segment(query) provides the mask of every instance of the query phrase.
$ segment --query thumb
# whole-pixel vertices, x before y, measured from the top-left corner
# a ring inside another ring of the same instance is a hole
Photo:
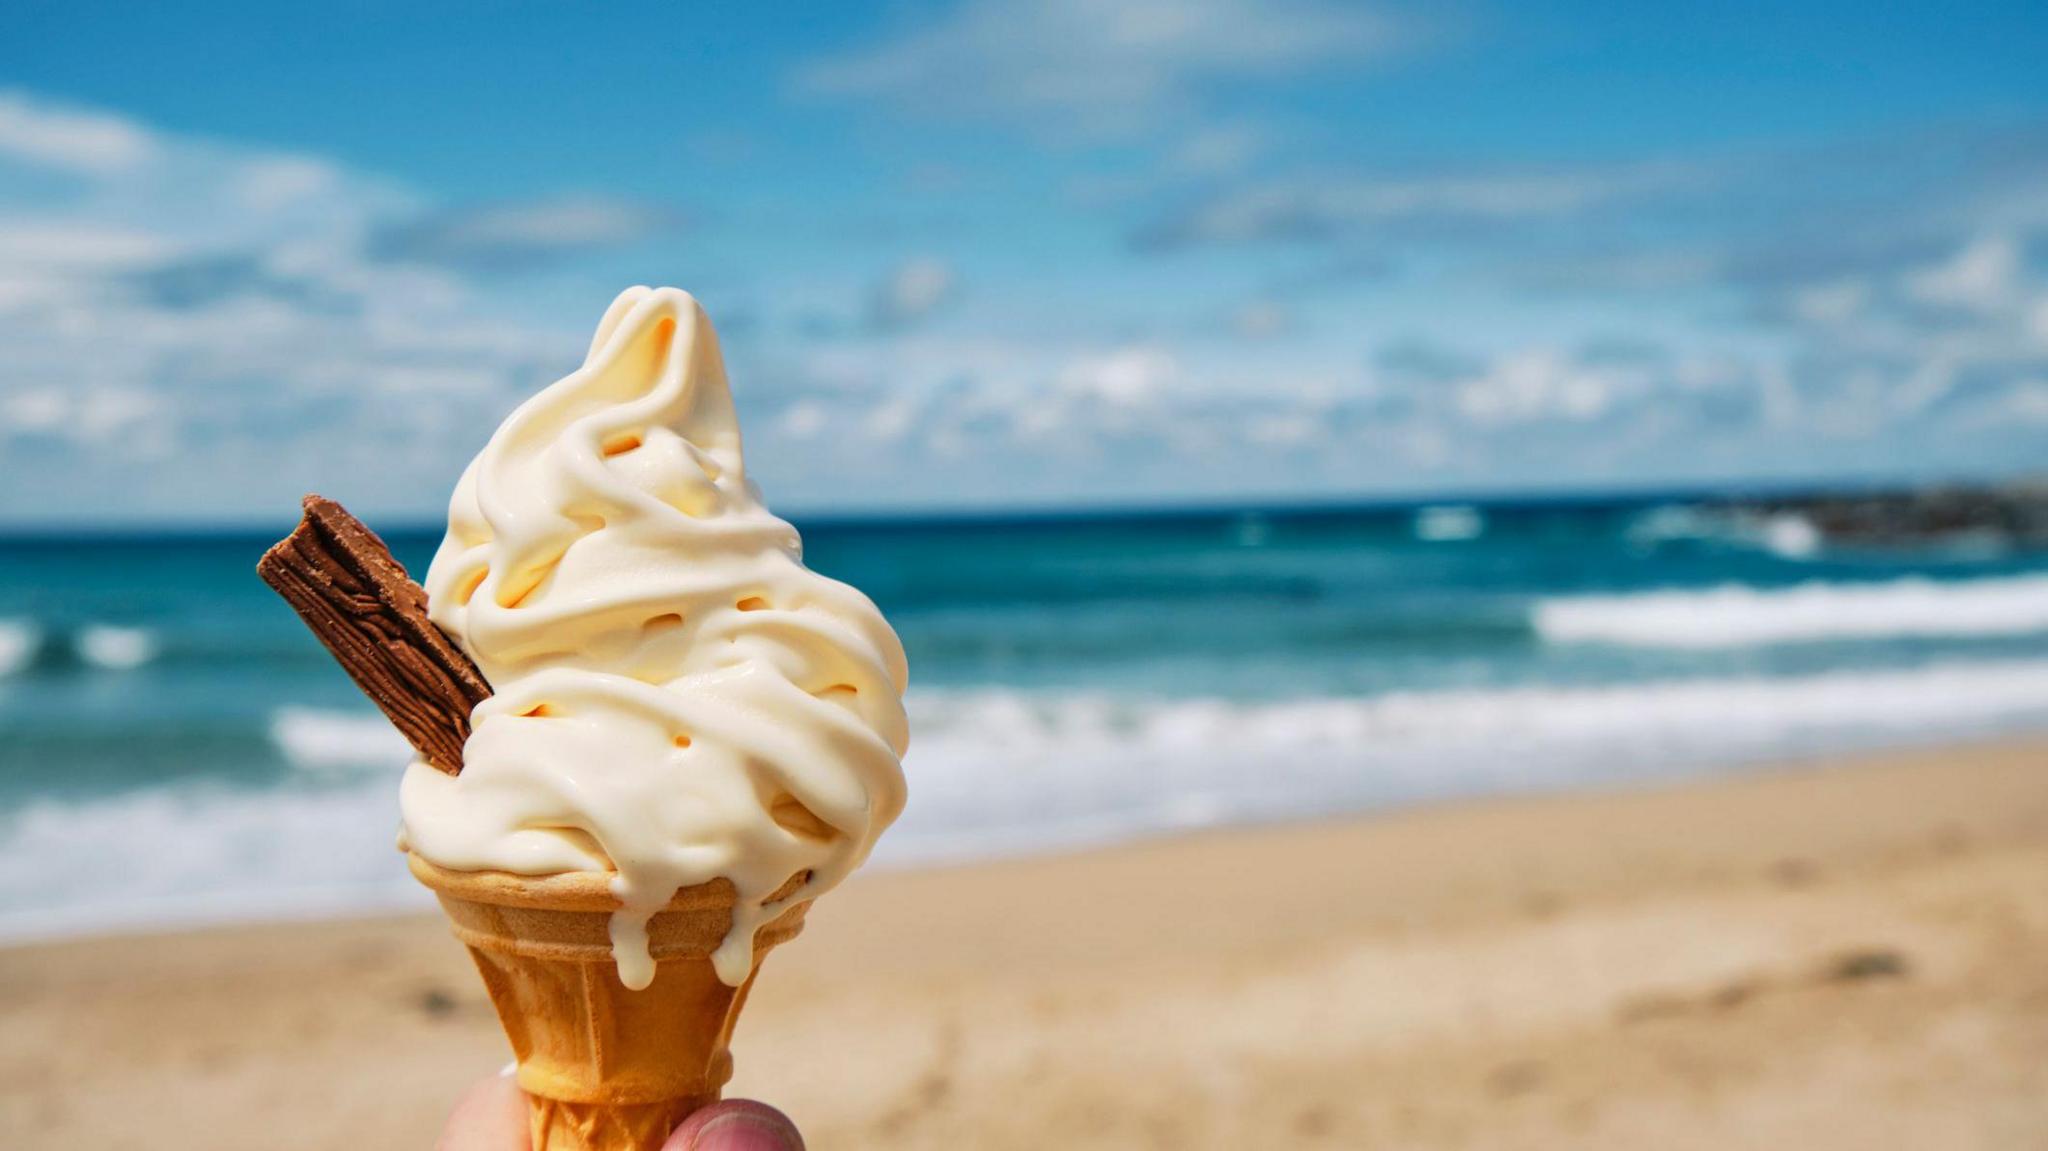
[[[779,1111],[762,1103],[746,1100],[728,1100],[711,1105],[693,1114],[673,1132],[662,1151],[804,1151],[804,1141],[791,1120]]]

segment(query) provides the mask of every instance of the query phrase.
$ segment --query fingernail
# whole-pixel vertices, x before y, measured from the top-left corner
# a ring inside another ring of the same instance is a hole
[[[518,1069],[518,1062],[515,1060],[506,1064],[499,1073],[500,1078],[510,1078],[514,1076]]]
[[[803,1139],[788,1120],[778,1114],[735,1110],[715,1116],[705,1123],[687,1145],[688,1151],[804,1151]]]

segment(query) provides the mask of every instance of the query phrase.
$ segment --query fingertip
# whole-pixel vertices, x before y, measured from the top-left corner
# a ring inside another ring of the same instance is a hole
[[[693,1114],[672,1133],[662,1151],[804,1151],[804,1141],[792,1121],[780,1111],[765,1104],[749,1100],[727,1100],[706,1107]]]
[[[458,1101],[436,1146],[436,1151],[530,1151],[530,1135],[526,1097],[511,1077],[495,1074],[473,1085]]]

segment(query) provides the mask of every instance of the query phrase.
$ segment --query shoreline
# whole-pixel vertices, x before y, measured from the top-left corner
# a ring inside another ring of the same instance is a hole
[[[1402,799],[1326,813],[1297,813],[1173,826],[1137,822],[1116,830],[1021,836],[999,831],[1003,846],[978,852],[957,848],[927,850],[899,859],[870,860],[853,878],[862,882],[889,876],[1033,865],[1069,857],[1090,857],[1151,848],[1184,840],[1288,834],[1317,827],[1389,823],[1415,817],[1528,803],[1571,802],[1640,793],[1708,788],[1753,777],[1854,769],[1857,765],[1932,755],[1996,753],[2002,749],[2048,745],[2048,728],[2025,725],[1973,735],[1908,737],[1871,746],[1826,749],[1789,757],[1758,757],[1691,763],[1649,774],[1549,782],[1525,789]],[[69,920],[61,913],[27,913],[12,920],[0,914],[0,954],[25,948],[180,936],[214,931],[439,917],[430,893],[404,875],[403,854],[394,852],[393,887],[378,893],[351,886],[289,890],[260,897],[176,897],[94,913],[90,918]]]
[[[1624,788],[1457,801],[1313,821],[1223,828],[1049,855],[859,874],[814,907],[804,938],[774,953],[740,1027],[733,1089],[790,1110],[817,1146],[1434,1146],[2028,1145],[2048,1124],[2048,738],[1846,757]],[[299,1147],[426,1146],[459,1087],[503,1064],[505,1044],[465,957],[432,914],[244,924],[11,945],[0,950],[0,1126],[27,1145],[219,1146],[305,1126]]]

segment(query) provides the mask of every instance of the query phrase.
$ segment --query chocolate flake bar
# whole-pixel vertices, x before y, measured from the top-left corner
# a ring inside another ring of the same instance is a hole
[[[428,616],[426,591],[410,578],[378,536],[334,501],[313,494],[303,500],[304,518],[295,530],[263,555],[256,568],[260,576],[288,602],[359,687],[377,705],[431,766],[454,775],[461,771],[463,746],[470,732],[470,710],[493,692],[477,667]]]

